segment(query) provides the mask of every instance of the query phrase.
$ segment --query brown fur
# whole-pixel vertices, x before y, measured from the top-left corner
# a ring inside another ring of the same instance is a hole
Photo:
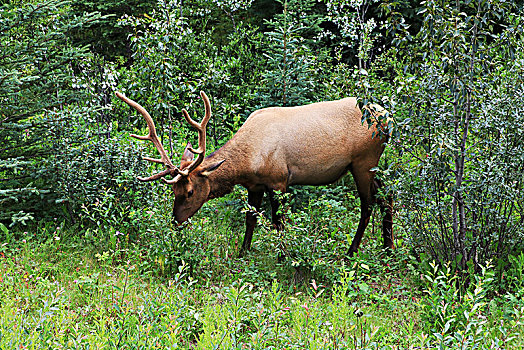
[[[336,101],[316,103],[297,107],[275,107],[254,111],[233,137],[221,148],[205,159],[206,126],[211,116],[211,105],[205,93],[201,92],[205,107],[205,115],[201,123],[194,122],[184,109],[183,113],[188,123],[197,129],[199,136],[198,148],[194,149],[188,143],[179,168],[173,165],[157,136],[152,118],[142,106],[119,93],[116,95],[143,115],[148,125],[148,136],[130,135],[138,139],[152,141],[161,155],[160,159],[144,158],[151,161],[164,164],[167,169],[149,177],[139,178],[142,182],[162,179],[172,184],[175,197],[173,212],[174,219],[180,223],[194,215],[207,200],[220,197],[232,191],[234,185],[241,185],[248,189],[248,203],[258,210],[265,192],[269,193],[272,210],[272,219],[277,229],[282,229],[281,216],[278,211],[278,202],[274,197],[274,191],[286,191],[290,185],[320,185],[333,183],[350,170],[355,181],[361,202],[361,215],[358,228],[349,250],[350,255],[357,252],[364,231],[368,223],[376,192],[380,185],[380,181],[374,181],[374,173],[370,170],[377,166],[384,147],[392,120],[386,118],[385,123],[379,120],[387,114],[380,106],[370,105],[365,108],[371,113],[371,127],[362,122],[362,115],[355,98],[347,98]],[[380,204],[385,213],[383,224],[384,247],[393,248],[391,204],[381,200]],[[246,216],[246,232],[241,253],[247,251],[250,247],[257,216],[255,212],[248,212]],[[165,180],[166,175],[174,176],[173,180]]]
[[[197,211],[205,201],[228,194],[238,184],[247,188],[251,205],[258,209],[264,192],[285,191],[292,185],[322,185],[334,182],[350,170],[356,182],[361,202],[361,219],[349,253],[357,252],[364,229],[368,223],[376,187],[373,182],[374,173],[369,170],[376,167],[384,148],[384,137],[371,137],[378,128],[362,123],[362,115],[355,98],[346,98],[338,101],[322,102],[303,106],[281,108],[275,107],[254,111],[229,142],[204,160],[187,178],[173,185],[175,193],[174,217],[179,222],[183,222]],[[246,233],[242,251],[249,249],[256,218],[254,214],[248,212]],[[385,245],[392,249],[391,225],[385,225]],[[179,167],[183,169],[190,161],[186,156]],[[187,193],[192,188],[195,192],[191,198],[187,198]],[[207,170],[222,161],[221,165],[212,171]]]

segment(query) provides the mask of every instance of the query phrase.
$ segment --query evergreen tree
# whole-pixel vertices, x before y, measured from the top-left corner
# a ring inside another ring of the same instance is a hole
[[[264,107],[273,105],[286,106],[301,105],[312,101],[314,84],[314,57],[303,36],[304,32],[311,27],[305,25],[311,25],[316,22],[316,17],[309,16],[305,11],[311,9],[314,1],[308,0],[280,0],[283,7],[283,12],[275,16],[275,20],[266,22],[273,30],[267,34],[269,38],[268,49],[265,55],[267,59],[267,69],[263,77],[263,83],[261,87],[262,104]]]
[[[103,15],[97,23],[86,28],[75,28],[69,32],[76,46],[80,46],[89,45],[92,51],[101,54],[106,58],[112,60],[119,56],[125,56],[129,58],[131,53],[128,37],[131,31],[130,26],[123,26],[119,19],[125,15],[140,15],[149,14],[154,8],[156,4],[156,0],[108,0],[102,1],[82,0],[71,2],[71,11],[78,15],[84,15],[88,13],[98,13]]]
[[[9,2],[0,7],[0,182],[0,220],[6,223],[28,220],[48,205],[50,199],[50,183],[52,179],[53,166],[46,166],[52,144],[49,134],[59,114],[68,104],[82,100],[82,94],[73,88],[72,79],[74,75],[73,63],[87,56],[87,48],[76,48],[71,45],[67,35],[71,30],[80,28],[86,23],[96,21],[97,16],[83,17],[73,16],[69,11],[69,1],[49,0],[29,2],[21,5],[17,2]],[[58,135],[62,132],[58,129],[53,131]]]

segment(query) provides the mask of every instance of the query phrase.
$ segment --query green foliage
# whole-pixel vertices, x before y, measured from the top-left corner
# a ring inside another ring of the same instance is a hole
[[[169,137],[171,151],[179,152],[181,142],[176,142],[178,149],[171,148],[174,141],[184,140],[188,134],[193,135],[181,114],[182,108],[187,108],[191,112],[201,116],[203,107],[199,99],[198,91],[202,90],[210,93],[214,117],[211,120],[208,133],[216,145],[225,143],[238,128],[243,120],[250,113],[256,81],[260,78],[261,55],[258,51],[261,44],[261,35],[253,28],[242,22],[237,23],[235,28],[227,34],[227,43],[219,47],[213,40],[212,30],[207,28],[206,23],[193,22],[189,24],[188,17],[198,16],[199,8],[195,6],[179,7],[177,1],[159,1],[157,10],[148,18],[125,18],[122,23],[133,27],[135,34],[131,38],[132,47],[135,64],[129,69],[122,69],[119,85],[134,99],[141,102],[154,118],[161,135]],[[133,125],[142,125],[142,120],[133,120]]]
[[[55,196],[54,204],[62,210],[62,215],[68,218],[71,223],[93,224],[112,238],[114,229],[133,234],[139,229],[141,213],[152,203],[154,188],[140,185],[135,176],[148,172],[140,158],[142,144],[131,141],[125,127],[127,120],[114,120],[110,114],[110,96],[118,75],[109,67],[105,67],[100,56],[82,61],[81,68],[87,75],[75,77],[74,86],[84,91],[84,100],[80,103],[66,107],[50,125],[49,135],[53,141],[51,145],[52,157],[43,165],[54,170],[52,191]]]
[[[522,298],[524,291],[524,254],[522,251],[518,256],[510,255],[508,257],[508,263],[509,267],[505,273],[508,286],[506,287],[510,290],[515,292],[517,298]]]
[[[397,89],[391,93],[396,104],[395,111],[402,133],[399,140],[402,145],[396,168],[399,172],[399,189],[402,212],[400,216],[413,239],[413,245],[428,253],[441,264],[451,261],[455,268],[463,270],[472,265],[477,270],[491,259],[504,259],[509,253],[520,250],[524,236],[522,217],[524,186],[521,132],[516,131],[522,123],[522,58],[522,35],[518,19],[511,4],[506,2],[450,2],[446,5],[429,1],[424,3],[420,12],[424,17],[423,24],[415,39],[416,45],[410,45],[413,60],[395,63]],[[403,37],[407,43],[410,38]]]
[[[313,100],[314,79],[313,81],[315,58],[310,49],[304,42],[303,34],[307,23],[315,22],[309,15],[301,20],[299,15],[303,6],[305,11],[313,6],[311,1],[295,0],[289,1],[281,1],[283,12],[275,16],[274,20],[267,23],[273,30],[266,34],[269,36],[268,49],[265,54],[267,61],[268,68],[263,77],[263,84],[261,88],[262,106],[292,106],[305,104]]]
[[[375,45],[374,43],[378,36],[376,31],[378,26],[374,17],[369,18],[370,6],[377,2],[376,0],[359,0],[355,1],[341,0],[325,0],[329,19],[337,25],[340,31],[342,38],[341,46],[356,50],[356,56],[358,59],[358,65],[359,69],[365,69],[370,61],[371,52]]]
[[[121,26],[117,20],[125,15],[147,16],[157,3],[153,0],[116,0],[102,1],[80,0],[71,3],[71,12],[77,15],[82,15],[88,13],[97,13],[101,15],[101,19],[87,29],[83,29],[76,28],[67,34],[73,39],[75,46],[84,46],[89,45],[91,50],[109,59],[114,60],[121,56],[129,57],[131,53],[128,38],[130,32],[130,28],[125,26]]]
[[[265,216],[261,216],[261,229],[265,237],[261,240],[253,243],[254,248],[263,251],[271,251],[274,255],[274,259],[278,258],[283,268],[295,271],[294,280],[299,283],[311,273],[316,279],[332,283],[339,277],[341,263],[349,248],[353,234],[359,221],[358,204],[355,197],[356,192],[349,192],[341,186],[334,189],[325,188],[321,189],[312,189],[295,193],[294,199],[289,193],[277,195],[277,199],[284,205],[280,210],[284,218],[285,224],[282,231],[276,231],[273,226]],[[341,190],[346,192],[345,196]]]
[[[432,263],[431,268],[424,276],[428,283],[428,287],[425,291],[428,295],[424,305],[425,310],[424,314],[427,319],[428,327],[431,332],[436,332],[451,333],[459,327],[463,329],[472,316],[477,316],[486,311],[488,297],[487,293],[493,280],[493,271],[488,271],[493,267],[484,268],[479,276],[470,276],[476,280],[469,287],[465,286],[459,275],[453,273],[452,269],[448,266],[441,269],[436,264]]]
[[[190,273],[188,265],[182,264],[164,278],[153,277],[150,265],[144,265],[148,242],[140,246],[127,246],[127,256],[112,260],[111,242],[79,238],[78,233],[62,224],[50,222],[40,224],[40,230],[14,234],[24,239],[0,246],[0,333],[0,348],[36,347],[115,347],[200,348],[292,348],[316,347],[368,349],[387,349],[421,347],[427,349],[452,348],[522,348],[523,310],[519,303],[504,303],[512,294],[502,297],[492,296],[491,271],[483,270],[466,291],[459,288],[449,270],[434,269],[426,273],[426,292],[422,293],[411,285],[420,275],[405,271],[404,254],[380,259],[371,255],[356,259],[342,269],[340,276],[333,285],[326,285],[309,278],[303,288],[295,290],[274,276],[257,276],[266,283],[253,283],[233,274],[231,270],[245,267],[246,261],[234,267],[229,260],[215,259],[214,264],[200,265],[199,270]],[[221,274],[209,275],[201,270],[216,269],[219,264],[223,270]],[[381,280],[396,285],[376,292]],[[441,313],[448,321],[444,326],[433,324]],[[398,293],[403,289],[410,293]]]
[[[6,2],[0,8],[0,106],[0,204],[2,208],[0,220],[8,224],[24,223],[36,216],[41,216],[49,207],[55,197],[52,192],[50,180],[53,176],[54,168],[46,166],[52,143],[50,137],[51,128],[68,104],[82,99],[83,94],[73,87],[74,67],[72,63],[89,56],[86,48],[73,46],[67,35],[70,30],[83,28],[97,20],[96,16],[73,16],[69,10],[70,1],[51,1]]]
[[[143,162],[139,159],[140,149],[135,143],[130,142],[127,133],[117,132],[93,134],[91,129],[84,124],[90,118],[86,118],[75,123],[63,123],[63,130],[75,137],[71,139],[60,139],[56,146],[62,151],[53,158],[53,165],[57,167],[54,187],[55,193],[58,197],[55,202],[64,209],[64,214],[74,223],[81,217],[88,219],[104,230],[114,227],[121,229],[130,224],[132,211],[141,211],[152,199],[151,188],[140,185],[134,177],[146,171]]]
[[[429,284],[425,292],[428,298],[423,298],[421,304],[427,329],[434,335],[434,343],[440,347],[465,349],[474,348],[488,348],[486,334],[490,328],[494,328],[493,333],[497,335],[491,342],[501,348],[511,347],[512,342],[521,337],[520,332],[511,331],[512,327],[521,324],[521,308],[516,304],[511,311],[511,316],[507,315],[507,324],[497,329],[489,323],[490,306],[493,308],[490,295],[493,289],[493,280],[494,272],[491,265],[482,268],[479,274],[468,276],[472,280],[469,287],[461,282],[465,281],[452,271],[451,267],[440,268],[433,263],[430,270],[423,275]]]

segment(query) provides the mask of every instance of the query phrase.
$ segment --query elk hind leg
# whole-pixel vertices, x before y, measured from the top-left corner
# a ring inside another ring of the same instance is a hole
[[[394,249],[394,241],[392,229],[393,218],[392,211],[393,203],[393,199],[391,195],[387,195],[384,199],[384,197],[377,198],[377,201],[381,209],[382,215],[383,213],[382,225],[383,247],[386,249]],[[378,189],[383,186],[382,182],[378,179],[374,179],[374,196],[376,196]]]
[[[256,192],[248,190],[248,204],[252,207],[246,214],[246,230],[244,239],[241,250],[239,256],[241,257],[250,249],[253,233],[256,226],[258,213],[261,205],[264,193],[263,191]]]
[[[358,227],[348,252],[349,256],[353,256],[358,250],[365,230],[368,224],[372,212],[373,196],[372,192],[373,188],[373,180],[374,174],[368,170],[364,171],[360,171],[353,168],[351,171],[354,178],[361,203],[361,213]]]

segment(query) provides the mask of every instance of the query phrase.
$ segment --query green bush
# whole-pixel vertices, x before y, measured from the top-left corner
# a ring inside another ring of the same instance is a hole
[[[496,306],[491,302],[495,287],[493,266],[489,265],[482,267],[480,273],[469,275],[471,282],[469,286],[465,284],[463,279],[448,266],[441,268],[433,263],[430,270],[423,274],[427,284],[426,293],[428,297],[422,299],[423,316],[426,323],[426,330],[432,335],[431,342],[434,346],[465,349],[474,348],[487,348],[488,343],[495,344],[501,348],[510,348],[512,343],[520,338],[521,334],[514,327],[520,323],[522,306],[514,303],[509,304],[507,313],[497,326],[487,323],[496,312]],[[493,329],[491,340],[486,336],[489,328]]]
[[[398,177],[399,218],[410,235],[413,247],[421,253],[428,254],[442,266],[450,261],[455,269],[464,270],[471,266],[477,271],[491,259],[498,265],[510,254],[521,251],[524,236],[522,209],[524,205],[524,163],[521,133],[517,130],[522,123],[523,108],[522,99],[522,34],[517,28],[520,24],[513,5],[504,1],[488,2],[479,1],[466,3],[450,2],[444,5],[429,1],[424,3],[419,13],[425,18],[417,36],[399,35],[410,48],[409,57],[401,57],[404,51],[392,49],[390,63],[396,74],[396,91],[392,91],[393,111],[399,125],[398,154],[393,168]],[[409,44],[412,39],[417,45]]]
[[[83,99],[84,94],[73,87],[75,71],[72,63],[90,56],[86,48],[74,46],[67,35],[71,30],[85,28],[96,21],[99,16],[91,15],[75,16],[70,10],[71,1],[50,1],[3,2],[0,6],[0,161],[0,221],[7,225],[13,225],[19,222],[23,223],[36,217],[40,218],[53,211],[53,204],[57,194],[52,191],[54,167],[49,165],[53,153],[52,148],[53,139],[50,132],[53,125],[61,116],[60,112],[67,109],[69,105]]]
[[[260,78],[262,57],[259,51],[262,40],[261,34],[245,22],[238,22],[227,35],[227,42],[220,46],[213,40],[213,31],[206,26],[207,22],[190,22],[188,18],[202,18],[198,5],[179,7],[178,2],[159,1],[158,9],[146,18],[124,17],[122,24],[133,27],[134,33],[131,37],[131,46],[135,62],[131,68],[121,68],[118,87],[130,97],[143,105],[153,117],[161,136],[169,137],[171,150],[176,154],[180,153],[185,145],[178,141],[182,140],[195,142],[196,134],[184,120],[181,111],[184,107],[192,114],[202,115],[203,107],[197,93],[202,90],[207,92],[211,99],[213,115],[208,128],[209,141],[208,149],[213,149],[225,143],[233,134],[252,111],[255,84]],[[132,121],[133,125],[142,125],[142,121]]]

